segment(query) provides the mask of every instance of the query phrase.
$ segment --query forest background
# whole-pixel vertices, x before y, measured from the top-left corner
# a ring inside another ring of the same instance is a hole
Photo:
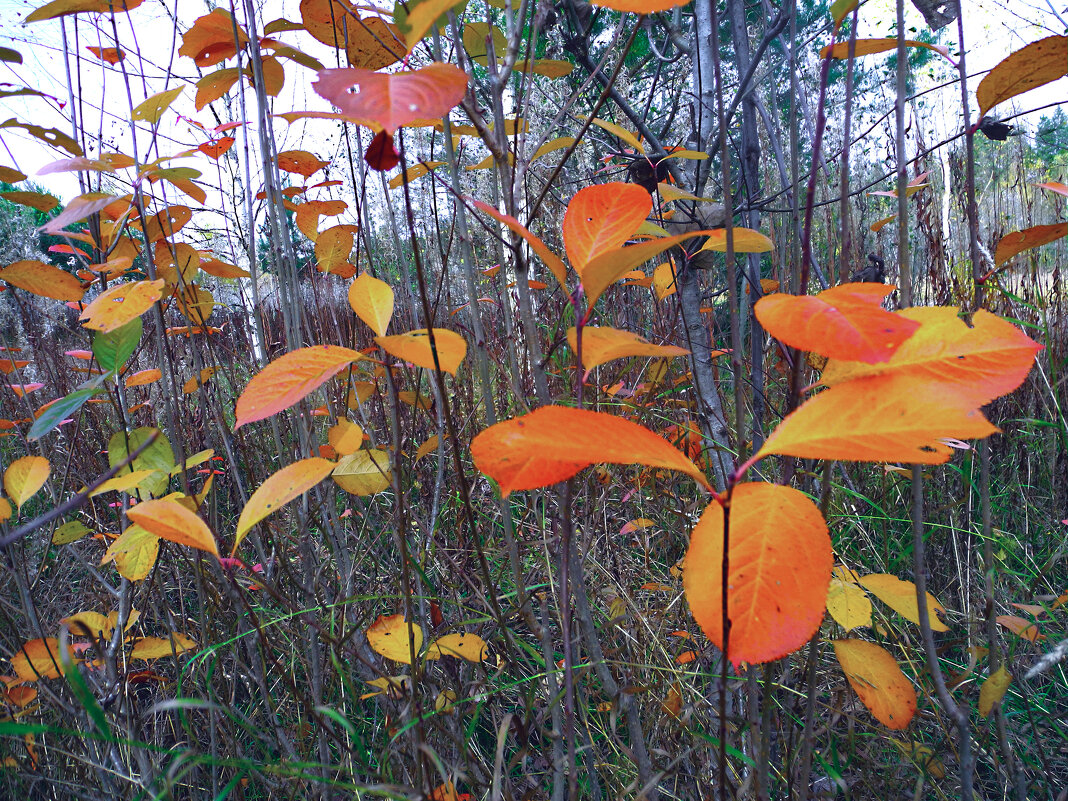
[[[1016,798],[1068,798],[1066,325],[1061,267],[1066,257],[1068,12],[1047,4],[888,2],[678,4],[668,0],[526,2],[425,0],[380,9],[336,0],[216,3],[57,0],[0,3],[0,120],[0,469],[0,786],[6,796],[36,798]]]

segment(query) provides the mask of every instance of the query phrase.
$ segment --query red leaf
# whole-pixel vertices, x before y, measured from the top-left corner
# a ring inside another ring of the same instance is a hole
[[[374,136],[365,154],[364,159],[371,168],[378,171],[388,171],[394,168],[400,161],[400,157],[394,146],[392,135],[383,130]]]

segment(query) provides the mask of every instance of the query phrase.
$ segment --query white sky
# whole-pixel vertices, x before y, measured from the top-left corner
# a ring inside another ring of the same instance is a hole
[[[120,45],[130,53],[125,66],[132,75],[133,104],[164,88],[165,78],[188,83],[188,88],[171,109],[213,128],[218,122],[208,108],[198,113],[193,109],[194,81],[201,76],[189,58],[179,57],[171,12],[179,8],[181,30],[210,9],[203,0],[147,0],[137,10],[115,16]],[[70,125],[61,111],[68,99],[59,22],[54,20],[24,26],[20,21],[42,0],[0,0],[0,43],[23,53],[23,65],[0,63],[0,82],[39,89],[57,100],[21,97],[0,99],[0,121],[13,117],[70,133]],[[1024,44],[1064,30],[1046,0],[964,0],[969,73],[987,69]],[[88,45],[114,46],[109,20],[97,32],[94,14],[65,18],[67,34],[81,52],[80,105],[87,129],[101,132],[109,150],[131,151],[125,84],[118,67],[103,65],[84,49]],[[65,200],[79,192],[72,173],[35,177],[41,167],[67,154],[54,152],[20,130],[0,129],[0,164],[15,166]],[[279,150],[303,148],[327,160],[337,154],[341,145],[336,124],[317,121],[289,125],[278,119],[275,124]],[[286,85],[275,106],[278,112],[328,106],[311,91],[312,71],[286,61]],[[159,154],[172,154],[206,141],[207,137],[168,114],[159,133]],[[896,15],[895,0],[871,0],[861,8],[862,36],[890,36]],[[1061,80],[999,107],[997,113],[1006,114],[1012,107],[1028,108],[1068,99],[1068,80]],[[959,89],[954,85],[938,104],[947,111],[935,124],[942,129],[927,136],[929,143],[959,124]],[[330,51],[304,32],[286,32],[276,37],[318,57],[327,66],[335,65]],[[266,0],[261,21],[283,16],[299,21],[298,0]],[[214,165],[201,157],[185,163],[205,171],[204,180],[211,184]],[[922,17],[908,4],[908,26],[923,27]],[[956,42],[955,24],[946,29],[947,41]],[[139,136],[142,160],[148,138]],[[951,73],[947,63],[940,74],[942,80]],[[882,87],[889,98],[893,84]],[[1068,18],[1068,8],[1060,16]]]

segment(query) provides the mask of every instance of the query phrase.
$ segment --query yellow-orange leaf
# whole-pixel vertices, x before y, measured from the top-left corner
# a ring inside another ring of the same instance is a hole
[[[1007,234],[999,240],[994,255],[995,266],[999,266],[1023,251],[1049,243],[1068,236],[1068,221],[1056,224],[1036,226]]]
[[[25,681],[36,681],[39,677],[48,678],[56,678],[64,674],[64,669],[61,661],[58,640],[52,637],[27,641],[19,651],[14,654],[11,659],[12,666],[16,676]],[[74,657],[72,652],[68,651],[72,663],[79,661]]]
[[[913,685],[903,673],[891,654],[876,644],[860,640],[834,640],[835,654],[850,684],[863,703],[881,723],[894,730],[903,730],[914,716],[917,706],[917,697]]]
[[[1041,633],[1037,625],[1018,616],[1008,615],[996,616],[996,622],[1024,639],[1034,642],[1047,638]]]
[[[655,357],[663,357],[686,356],[691,352],[681,347],[666,345],[657,345],[650,343],[642,337],[629,331],[606,327],[584,326],[582,333],[582,364],[585,369],[590,370],[597,366],[616,359],[636,356]],[[570,327],[567,336],[571,348],[577,352],[577,332],[575,327]]]
[[[466,356],[467,342],[461,335],[448,329],[433,328],[433,347],[431,343],[431,332],[426,329],[417,329],[399,335],[375,337],[375,342],[387,352],[395,357],[426,369],[436,369],[435,352],[437,365],[442,371],[454,375]]]
[[[711,231],[703,230],[655,240],[621,248],[605,251],[594,257],[582,270],[581,278],[588,305],[592,307],[607,288],[627,273],[671,248],[687,240],[711,233]]]
[[[418,463],[424,457],[439,449],[439,437],[436,433],[422,443],[418,449],[413,461],[413,465]]]
[[[981,686],[978,704],[978,710],[983,717],[989,717],[994,705],[1001,701],[1010,685],[1013,677],[1002,665],[998,670],[988,676]]]
[[[594,118],[589,122],[611,133],[619,138],[635,149],[640,154],[645,154],[645,148],[635,135],[629,131],[613,123],[598,118]],[[589,119],[586,115],[577,115],[579,119],[585,120]]]
[[[976,91],[980,118],[996,105],[1012,97],[1058,79],[1068,73],[1068,35],[1055,35],[1034,42],[1011,54],[992,69],[981,81]]]
[[[335,463],[325,459],[315,457],[297,461],[279,470],[269,477],[252,495],[244,507],[239,518],[233,548],[234,552],[252,527],[272,513],[325,479],[335,467]]]
[[[379,616],[366,633],[368,643],[373,650],[386,658],[407,664],[412,664],[411,656],[413,652],[418,657],[425,636],[420,626],[405,622],[403,615],[398,614],[389,616]]]
[[[817,507],[803,493],[790,487],[754,482],[735,485],[730,502],[730,531],[728,597],[728,612],[731,623],[728,657],[733,664],[767,662],[794,652],[810,639],[821,623],[834,560],[827,527]],[[683,585],[694,618],[711,641],[722,649],[722,584],[724,509],[718,501],[708,505],[693,531],[683,570]]]
[[[351,363],[366,358],[362,353],[346,348],[327,345],[318,345],[292,351],[274,360],[252,378],[237,401],[235,430],[248,423],[263,419],[290,407],[312,392]]]
[[[128,514],[129,519],[151,533],[161,538],[213,554],[218,557],[218,549],[211,531],[200,517],[177,501],[169,500],[150,500],[141,503],[129,509]]]
[[[394,292],[387,283],[365,272],[355,278],[349,288],[348,295],[350,306],[359,318],[365,322],[378,336],[384,336],[394,311]]]
[[[942,464],[950,458],[953,450],[942,441],[948,438],[962,439],[983,438],[998,431],[980,412],[962,399],[954,386],[930,381],[919,381],[909,376],[892,374],[854,380],[817,394],[784,419],[768,438],[758,454],[759,459],[771,454],[850,461],[895,462]]]
[[[6,468],[3,478],[4,490],[19,508],[42,488],[50,473],[50,466],[48,460],[40,456],[25,456],[14,461]]]
[[[773,336],[791,347],[822,354],[831,358],[860,361],[868,363],[885,362],[921,326],[917,321],[885,311],[881,305],[884,298],[894,290],[895,286],[876,283],[846,283],[812,296],[797,296],[779,293],[763,297],[755,304],[754,310],[762,326]]]
[[[1035,354],[1043,348],[1013,325],[984,310],[979,310],[973,315],[971,328],[958,317],[958,309],[951,307],[917,307],[904,310],[896,314],[919,323],[921,327],[883,364],[871,365],[833,360],[828,362],[821,378],[823,384],[831,387],[858,378],[882,374],[896,374],[918,382],[941,383],[947,385],[943,391],[952,390],[966,405],[975,408],[1012,391],[1021,385],[1031,368]]]
[[[80,281],[73,275],[57,267],[34,260],[21,260],[13,263],[0,271],[0,279],[28,292],[44,297],[65,301],[80,301],[84,293]]]
[[[93,12],[104,14],[123,13],[134,9],[141,5],[144,0],[53,0],[31,12],[25,19],[25,23],[47,20],[73,14]]]
[[[395,189],[414,180],[427,174],[434,169],[446,163],[439,161],[429,161],[416,164],[405,170],[388,182],[389,189]]]
[[[855,55],[859,57],[898,49],[898,42],[897,38],[876,38],[872,39],[857,39],[855,43]],[[824,46],[820,52],[820,57],[825,59],[828,55],[836,59],[847,59],[849,55],[850,41],[837,42],[834,46]],[[914,40],[905,40],[905,46],[912,47],[926,48],[948,58],[950,53],[945,46]]]
[[[103,292],[84,309],[79,317],[85,327],[103,333],[113,331],[145,313],[156,302],[161,298],[165,282],[162,278],[154,281],[138,281],[119,284]]]
[[[919,616],[916,587],[914,583],[902,580],[890,574],[870,574],[860,578],[859,581],[862,586],[905,618],[919,625]],[[945,614],[945,609],[929,591],[926,595],[930,622],[932,630],[941,632],[950,630],[937,615]]]
[[[131,374],[124,380],[127,387],[141,386],[151,384],[161,379],[162,373],[158,368],[154,368],[136,372]]]
[[[774,247],[772,240],[766,236],[754,230],[735,226],[732,230],[732,242],[734,253],[755,253],[770,252]],[[708,234],[708,239],[700,249],[703,251],[727,252],[726,229],[715,229],[709,232],[702,232]]]
[[[543,406],[527,415],[498,423],[479,433],[472,441],[471,451],[476,467],[498,483],[503,497],[516,490],[534,489],[567,480],[583,469],[597,463],[637,464],[680,471],[692,477],[707,489],[712,489],[698,467],[681,452],[661,437],[639,424],[608,414],[559,406]]]
[[[340,419],[337,424],[328,430],[328,441],[330,445],[339,456],[345,456],[351,454],[362,446],[364,435],[362,428],[346,419]]]
[[[535,253],[550,270],[561,286],[566,287],[567,283],[567,267],[561,258],[550,250],[541,239],[533,234],[515,218],[499,211],[492,206],[481,201],[470,199],[475,207],[492,216],[524,239]]]
[[[119,574],[130,581],[140,581],[147,577],[155,564],[158,554],[160,538],[140,526],[130,524],[123,533],[110,544],[100,564],[114,563]]]
[[[652,201],[649,193],[637,184],[615,182],[586,187],[578,191],[570,202],[564,215],[562,233],[568,260],[580,275],[591,260],[602,253],[620,248],[632,237],[651,211]]]
[[[427,660],[437,660],[444,656],[449,657],[456,657],[473,662],[482,662],[488,654],[488,644],[476,634],[458,633],[440,637],[429,645],[426,656]]]
[[[170,656],[194,649],[197,645],[191,638],[183,634],[173,633],[173,640],[151,637],[139,638],[135,643],[130,654],[131,659],[153,660]]]

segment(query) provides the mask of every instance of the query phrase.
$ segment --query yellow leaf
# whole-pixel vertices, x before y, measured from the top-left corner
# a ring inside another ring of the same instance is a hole
[[[844,581],[835,575],[831,581],[827,596],[826,605],[828,611],[836,622],[848,631],[860,627],[871,625],[872,605],[863,589],[854,582],[850,581]]]
[[[407,692],[410,681],[410,677],[406,675],[397,675],[399,676],[382,677],[365,682],[374,687],[379,688],[374,692],[364,693],[358,697],[362,700],[382,694],[387,694],[390,698],[399,699],[403,698]]]
[[[996,105],[1012,97],[1060,78],[1068,73],[1068,36],[1057,34],[1032,43],[1011,54],[994,67],[981,81],[976,91],[980,118]]]
[[[645,154],[645,149],[634,134],[613,123],[597,118],[590,119],[587,115],[577,115],[579,119],[588,120],[593,124],[611,133],[631,146],[641,154]]]
[[[394,311],[394,292],[388,284],[365,272],[360,274],[350,285],[348,296],[350,306],[359,318],[380,336],[384,336]]]
[[[368,495],[383,491],[389,487],[391,482],[391,474],[388,455],[385,451],[374,449],[357,451],[340,459],[332,474],[334,481],[345,491],[358,496]]]
[[[773,242],[766,236],[754,230],[735,226],[732,230],[733,244],[733,250],[737,253],[759,253],[772,251],[774,247]],[[714,229],[705,244],[701,247],[700,251],[707,251],[726,252],[727,248],[726,239],[726,229]]]
[[[161,297],[165,282],[162,278],[155,281],[138,281],[119,284],[103,292],[84,309],[79,317],[85,327],[100,332],[111,332],[144,313]]]
[[[138,525],[129,525],[122,534],[110,544],[100,564],[114,563],[119,574],[130,581],[140,581],[147,577],[155,564],[158,554],[160,538]]]
[[[463,633],[446,635],[439,638],[429,645],[426,656],[427,660],[437,660],[444,656],[457,657],[476,663],[484,660],[488,654],[488,644],[478,635]]]
[[[420,626],[405,622],[402,614],[387,616],[379,616],[366,633],[369,645],[376,652],[389,659],[411,665],[411,654],[419,655],[422,646],[424,635]]]
[[[160,472],[156,470],[138,470],[133,472],[120,475],[107,481],[89,494],[91,498],[101,494],[112,491],[125,492],[138,487],[142,483]]]
[[[860,584],[866,589],[901,615],[912,622],[919,624],[919,614],[915,583],[901,580],[891,574],[870,574],[860,578]],[[950,630],[938,616],[946,611],[931,593],[927,593],[927,605],[932,630],[942,632]]]
[[[40,456],[26,456],[12,462],[4,472],[3,482],[6,493],[16,504],[19,508],[42,488],[50,473],[50,466],[48,460]]]
[[[988,718],[994,706],[1001,701],[1011,683],[1013,677],[1002,665],[999,669],[985,679],[980,689],[978,708],[981,715]]]
[[[238,521],[233,549],[234,553],[250,529],[272,513],[319,483],[328,476],[335,467],[335,463],[325,459],[314,457],[295,462],[281,469],[268,478],[251,496],[242,511]]]
[[[95,639],[102,636],[106,639],[110,637],[113,625],[105,615],[96,612],[84,611],[60,620],[61,624],[65,624],[73,636],[90,637]]]
[[[171,640],[152,637],[141,638],[135,643],[130,654],[130,659],[137,659],[152,660],[167,657],[194,649],[197,644],[185,634],[173,633],[173,646]]]
[[[77,301],[82,299],[84,292],[78,279],[73,275],[54,266],[34,260],[21,260],[13,263],[0,271],[0,279],[28,292],[43,297],[64,301]]]
[[[361,427],[343,418],[328,431],[328,442],[339,456],[346,456],[358,450],[363,444],[364,433]]]
[[[677,288],[675,274],[671,263],[666,262],[657,266],[654,271],[652,284],[652,288],[658,301],[675,293]]]
[[[184,85],[152,95],[133,109],[132,119],[138,121],[144,121],[154,125],[160,121],[164,113],[184,89]]]
[[[201,518],[178,502],[166,499],[145,501],[130,509],[127,513],[129,519],[160,538],[208,552],[218,557],[218,549],[211,531]]]
[[[437,356],[437,364],[442,371],[454,375],[465,358],[467,346],[466,341],[460,334],[447,329],[436,328],[431,330],[423,329],[412,330],[404,334],[389,336],[379,336],[375,338],[376,343],[392,356],[426,369],[435,369],[435,351]],[[433,347],[430,341],[433,334]]]
[[[195,392],[211,378],[217,371],[218,367],[208,367],[200,370],[198,375],[192,377],[185,382],[182,389],[183,394],[191,394]]]

